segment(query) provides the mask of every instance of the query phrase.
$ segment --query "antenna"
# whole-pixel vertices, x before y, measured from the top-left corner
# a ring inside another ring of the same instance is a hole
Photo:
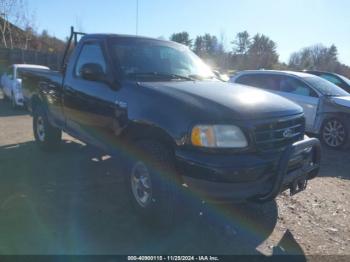
[[[139,20],[139,0],[136,0],[136,35],[138,35]]]

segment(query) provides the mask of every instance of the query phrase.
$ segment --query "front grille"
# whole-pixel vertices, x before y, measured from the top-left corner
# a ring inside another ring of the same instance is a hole
[[[305,120],[303,116],[298,116],[300,117],[289,118],[282,120],[276,120],[259,124],[256,125],[254,129],[254,135],[256,146],[259,151],[276,151],[283,150],[287,146],[299,140],[303,139],[305,131]]]

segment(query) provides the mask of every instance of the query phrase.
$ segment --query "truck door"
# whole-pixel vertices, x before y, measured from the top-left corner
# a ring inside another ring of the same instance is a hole
[[[79,45],[76,54],[70,59],[76,63],[69,63],[66,73],[64,84],[64,98],[63,107],[66,118],[66,126],[68,133],[86,142],[97,146],[104,149],[110,144],[111,136],[115,136],[115,129],[117,116],[115,103],[118,91],[114,89],[106,81],[87,78],[83,71],[87,67],[98,69],[102,77],[107,77],[110,73],[108,63],[105,53],[105,49],[101,40],[88,40]]]

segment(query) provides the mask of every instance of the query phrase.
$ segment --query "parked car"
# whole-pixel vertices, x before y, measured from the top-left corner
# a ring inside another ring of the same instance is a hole
[[[306,120],[306,131],[315,134],[319,134],[324,143],[328,146],[334,148],[343,148],[349,145],[350,137],[349,138],[350,124],[350,94],[337,86],[326,80],[317,76],[305,73],[298,72],[282,71],[257,70],[255,71],[243,71],[233,76],[230,81],[236,83],[261,88],[282,96],[291,100],[303,107]]]
[[[2,75],[1,79],[1,83],[3,90],[3,91],[5,98],[9,99],[11,102],[12,107],[15,108],[18,106],[24,106],[23,102],[24,102],[23,98],[22,89],[22,79],[18,77],[18,72],[20,69],[27,68],[31,68],[50,69],[47,67],[38,65],[20,64],[15,64],[11,66],[10,66],[6,72]]]
[[[150,220],[167,224],[173,220],[177,207],[183,203],[177,194],[184,190],[193,196],[211,201],[254,201],[265,202],[273,199],[281,192],[289,188],[292,195],[305,189],[307,182],[318,174],[320,161],[320,144],[317,139],[304,136],[304,115],[301,107],[286,99],[264,91],[223,82],[216,79],[208,66],[186,47],[173,42],[141,37],[104,34],[84,35],[61,72],[29,69],[23,70],[24,96],[33,117],[33,129],[36,142],[41,149],[52,149],[59,145],[63,131],[114,156],[122,157],[127,191],[136,210]],[[71,39],[75,39],[78,33],[72,32]]]
[[[350,93],[350,79],[349,79],[344,76],[334,73],[319,71],[304,70],[305,73],[307,73],[315,75],[325,79],[340,87],[341,88]]]

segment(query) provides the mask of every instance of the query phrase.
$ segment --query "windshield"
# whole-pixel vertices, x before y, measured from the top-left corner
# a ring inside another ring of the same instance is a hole
[[[114,39],[111,44],[112,46],[113,58],[122,75],[126,78],[131,79],[153,80],[156,78],[164,79],[165,78],[184,80],[203,79],[214,78],[214,75],[209,67],[198,57],[186,47],[178,44],[158,40],[144,39],[120,38],[122,39]]]
[[[318,90],[322,95],[331,96],[347,96],[350,94],[345,91],[334,84],[322,78],[313,76],[311,77],[305,77],[304,80]]]

